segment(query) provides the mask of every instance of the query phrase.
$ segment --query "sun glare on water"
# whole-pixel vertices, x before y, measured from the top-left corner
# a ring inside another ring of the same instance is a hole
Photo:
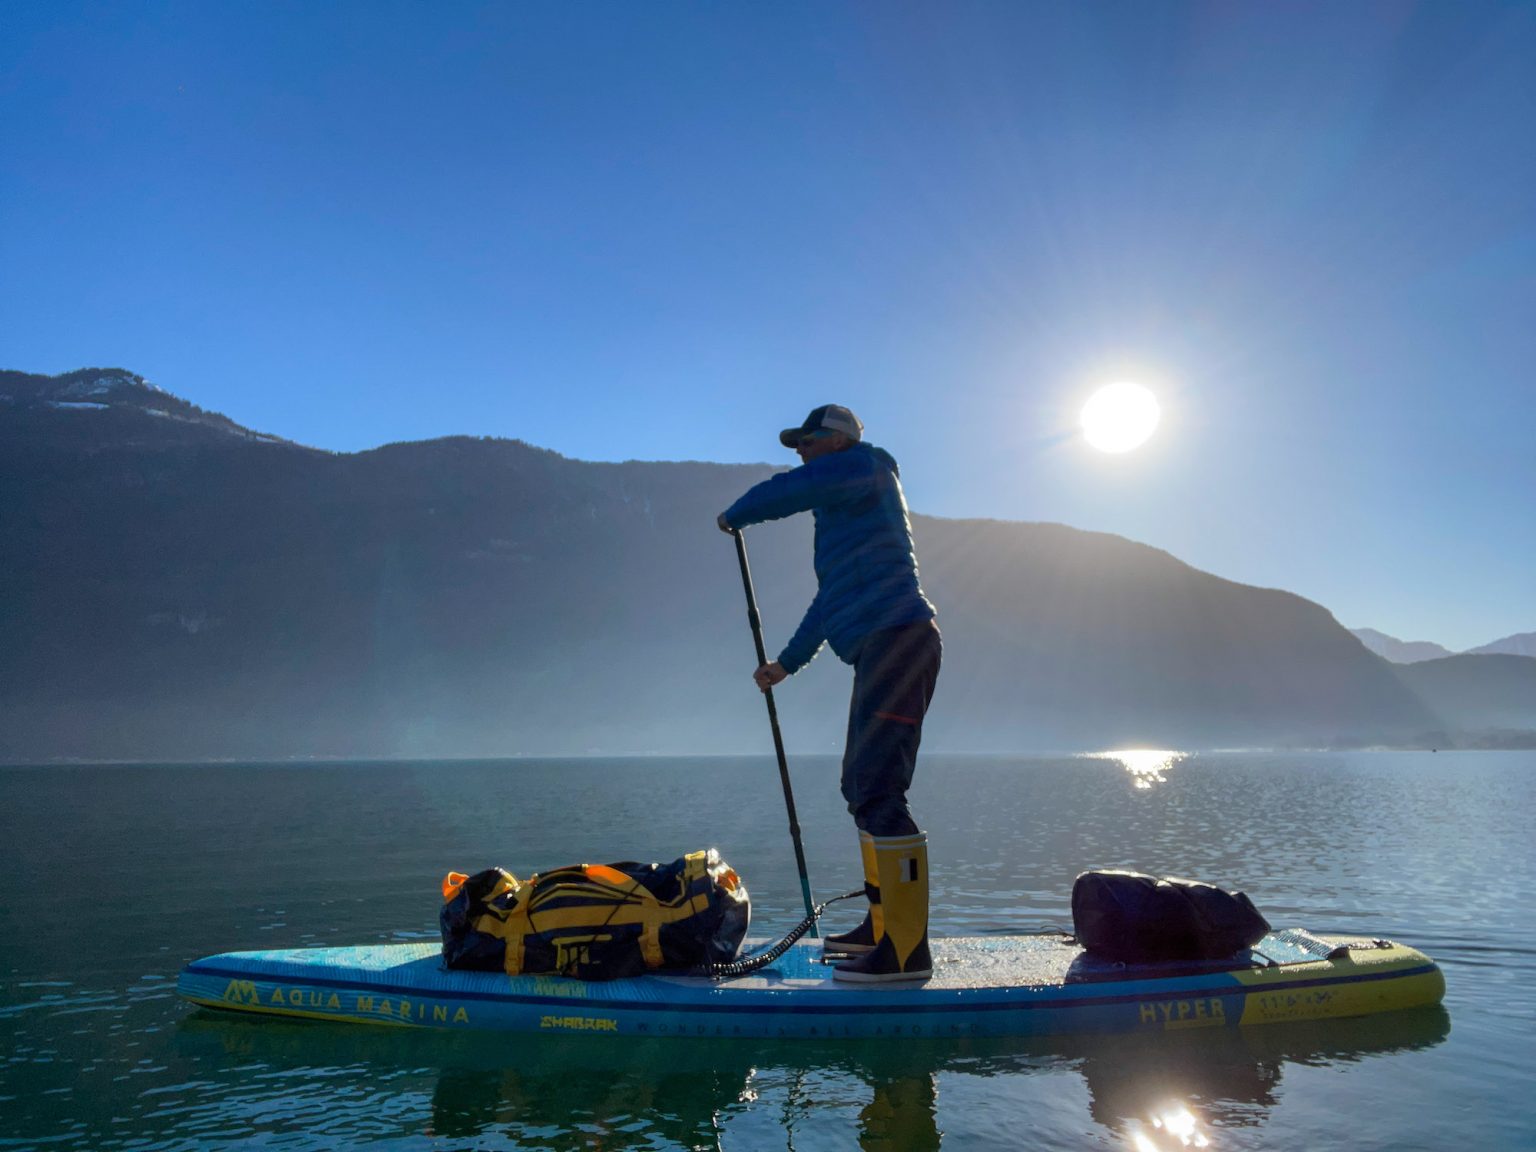
[[[1138,384],[1122,381],[1103,386],[1093,393],[1082,410],[1081,422],[1085,438],[1095,448],[1108,453],[1124,453],[1136,448],[1148,440],[1157,427],[1160,417],[1160,409],[1156,399],[1149,390]]]
[[[1130,749],[1126,750],[1079,754],[1084,759],[1108,760],[1118,762],[1130,775],[1137,789],[1150,790],[1154,785],[1166,783],[1166,772],[1188,757],[1188,753],[1175,750]]]

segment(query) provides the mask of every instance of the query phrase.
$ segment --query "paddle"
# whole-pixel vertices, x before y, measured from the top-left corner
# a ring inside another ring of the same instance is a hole
[[[770,686],[764,692],[773,738],[806,912],[811,921],[809,932],[813,938],[819,938],[807,869],[785,753],[773,693]],[[754,640],[759,667],[767,663],[760,616],[758,611],[743,533],[733,528],[729,530],[734,538],[748,607],[748,617]]]

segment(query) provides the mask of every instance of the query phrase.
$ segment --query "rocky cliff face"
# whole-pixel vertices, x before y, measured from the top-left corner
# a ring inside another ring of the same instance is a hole
[[[761,752],[769,748],[761,702],[747,678],[754,663],[733,548],[714,526],[714,515],[770,468],[689,463],[585,464],[519,442],[455,438],[342,455],[301,448],[178,401],[127,373],[96,370],[50,378],[0,373],[0,758],[173,758],[635,752]],[[1405,741],[1446,726],[1434,709],[1320,607],[1297,596],[1225,582],[1142,544],[1058,526],[913,518],[925,586],[941,611],[946,663],[925,740],[932,748],[990,750]],[[747,533],[771,650],[788,636],[813,591],[805,518]],[[778,693],[790,747],[833,751],[842,739],[848,673],[827,652]]]

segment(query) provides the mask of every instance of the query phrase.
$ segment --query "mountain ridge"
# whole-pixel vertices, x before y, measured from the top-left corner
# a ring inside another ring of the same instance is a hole
[[[347,455],[302,447],[207,416],[182,422],[112,409],[56,409],[40,384],[29,402],[0,401],[0,480],[14,498],[0,507],[0,622],[0,759],[179,759],[761,751],[763,727],[734,556],[713,521],[740,491],[777,470],[769,465],[577,461],[518,440],[461,437],[399,442]],[[1318,605],[1283,589],[1259,589],[1201,571],[1156,546],[1058,524],[912,516],[925,587],[939,606],[947,659],[926,743],[954,751],[1094,748],[1455,743],[1461,729],[1433,693],[1466,703],[1436,678],[1414,688]],[[787,637],[813,594],[808,517],[752,528],[748,537],[770,652]],[[834,752],[844,728],[848,675],[825,653],[778,694],[791,748]],[[165,402],[128,380],[138,405]],[[0,374],[0,396],[16,394],[14,374]]]
[[[1427,660],[1439,659],[1453,655],[1452,651],[1436,643],[1428,641],[1405,641],[1371,628],[1352,628],[1351,632],[1372,651],[1395,664],[1406,664]]]
[[[1523,632],[1504,637],[1484,645],[1466,650],[1465,654],[1476,655],[1494,654],[1501,655],[1515,655],[1527,657],[1536,657],[1536,632]]]
[[[277,436],[251,430],[219,413],[209,411],[154,385],[135,373],[119,368],[84,368],[53,376],[42,376],[10,370],[0,370],[0,403],[14,414],[36,410],[71,410],[80,415],[93,411],[114,413],[119,416],[135,414],[232,437],[297,447],[302,447]]]
[[[1458,653],[1431,641],[1404,641],[1372,628],[1355,628],[1349,630],[1372,651],[1393,663],[1406,664],[1442,659],[1455,655],[1515,655],[1536,658],[1536,632],[1516,633]]]

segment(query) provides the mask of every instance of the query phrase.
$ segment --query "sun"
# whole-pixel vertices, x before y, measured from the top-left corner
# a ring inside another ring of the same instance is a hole
[[[1156,429],[1160,416],[1160,409],[1156,399],[1148,389],[1136,383],[1122,381],[1103,386],[1093,393],[1082,410],[1081,419],[1084,435],[1090,445],[1107,453],[1124,453],[1136,448],[1147,441]]]

